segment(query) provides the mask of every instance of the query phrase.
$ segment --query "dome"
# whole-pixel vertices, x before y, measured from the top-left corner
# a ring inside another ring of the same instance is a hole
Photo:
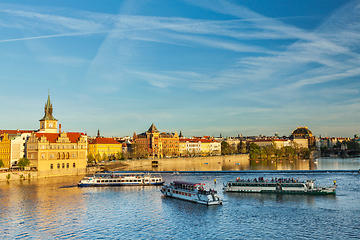
[[[308,137],[312,137],[313,135],[311,131],[306,127],[299,127],[292,132],[292,136],[296,137],[294,136]]]

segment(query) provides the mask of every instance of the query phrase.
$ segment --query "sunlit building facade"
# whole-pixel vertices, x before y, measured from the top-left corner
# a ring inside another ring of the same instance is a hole
[[[98,136],[98,137],[89,140],[88,143],[88,153],[91,153],[95,158],[98,153],[102,158],[105,154],[108,158],[111,157],[116,157],[116,154],[121,153],[122,153],[122,143],[119,142],[112,138],[107,138]]]
[[[209,156],[210,155],[221,155],[221,143],[213,139],[204,139],[200,137],[195,137],[193,138],[181,138],[179,141],[179,150],[180,156],[195,155]]]
[[[0,141],[0,158],[2,161],[4,166],[2,167],[5,168],[10,168],[11,164],[10,162],[11,154],[11,142],[9,138],[7,133],[5,133]]]
[[[61,132],[61,126],[60,124],[58,133],[57,120],[52,115],[53,110],[50,100],[50,96],[48,96],[48,100],[45,106],[45,116],[40,121],[40,131],[31,133],[27,143],[27,156],[31,163],[30,167],[35,170],[52,175],[62,175],[80,173],[85,172],[87,161],[86,157],[87,155],[87,137],[85,134],[77,132]]]
[[[133,138],[134,143],[133,144],[133,150],[138,156],[142,156],[156,157],[160,158],[168,156],[179,156],[179,137],[177,133],[170,133],[160,132],[153,123],[146,132],[139,134],[134,133]]]

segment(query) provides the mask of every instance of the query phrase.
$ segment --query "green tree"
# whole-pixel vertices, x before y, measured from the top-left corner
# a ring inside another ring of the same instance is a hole
[[[246,153],[246,144],[242,141],[240,141],[240,142],[237,146],[238,153],[242,153],[242,154]]]
[[[24,157],[22,158],[20,158],[17,165],[21,168],[19,169],[24,169],[25,167],[30,165],[30,160]]]
[[[102,158],[103,161],[108,161],[109,159],[106,153],[103,153]]]
[[[260,149],[254,149],[250,151],[249,155],[250,159],[256,159],[260,158]]]
[[[91,153],[90,152],[87,156],[88,161],[87,162],[91,164],[94,163],[95,158],[93,154]]]
[[[267,154],[265,148],[266,147],[262,147],[261,149],[260,147],[260,159],[264,159],[267,158]]]
[[[229,154],[228,148],[229,150],[229,145],[226,141],[222,141],[221,144],[221,151],[222,155],[226,155]]]
[[[2,159],[0,159],[0,168],[4,167],[4,164]]]
[[[249,155],[251,159],[256,159],[261,158],[261,151],[260,146],[256,144],[253,141],[248,147],[249,151]]]
[[[347,146],[348,150],[349,149],[359,150],[360,148],[359,143],[353,140],[349,141],[347,141],[345,142]]]
[[[96,161],[99,162],[101,161],[101,157],[100,153],[97,153],[95,156]]]
[[[121,152],[117,152],[116,155],[116,159],[118,160],[122,160],[123,158],[123,153]]]
[[[286,146],[284,147],[283,148],[284,156],[288,158],[291,157],[295,156],[295,152],[293,148],[290,146]]]
[[[263,148],[265,152],[266,158],[269,159],[271,158],[274,153],[274,146],[272,145],[267,145],[269,146],[264,146]]]
[[[302,148],[301,151],[301,157],[304,158],[309,159],[311,154],[311,150],[307,148]]]

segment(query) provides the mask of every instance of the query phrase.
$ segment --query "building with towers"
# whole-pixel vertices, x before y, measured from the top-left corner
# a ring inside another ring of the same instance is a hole
[[[72,175],[80,173],[85,173],[87,162],[87,138],[86,134],[78,132],[67,132],[61,131],[61,124],[58,125],[58,120],[53,117],[53,107],[50,98],[49,94],[44,110],[44,117],[39,120],[40,124],[40,129],[36,132],[32,132],[27,142],[27,157],[31,163],[30,167],[44,174],[51,175]]]
[[[169,133],[161,132],[156,128],[154,124],[152,124],[149,129],[145,132],[137,135],[134,131],[133,140],[134,141],[133,148],[133,152],[140,157],[149,156],[155,158],[160,158],[168,156],[179,156],[179,137],[177,132],[173,133]]]

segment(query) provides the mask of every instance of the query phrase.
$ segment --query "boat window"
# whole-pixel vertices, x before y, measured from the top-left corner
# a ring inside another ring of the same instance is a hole
[[[101,182],[99,181],[101,180],[97,180],[97,183]]]

